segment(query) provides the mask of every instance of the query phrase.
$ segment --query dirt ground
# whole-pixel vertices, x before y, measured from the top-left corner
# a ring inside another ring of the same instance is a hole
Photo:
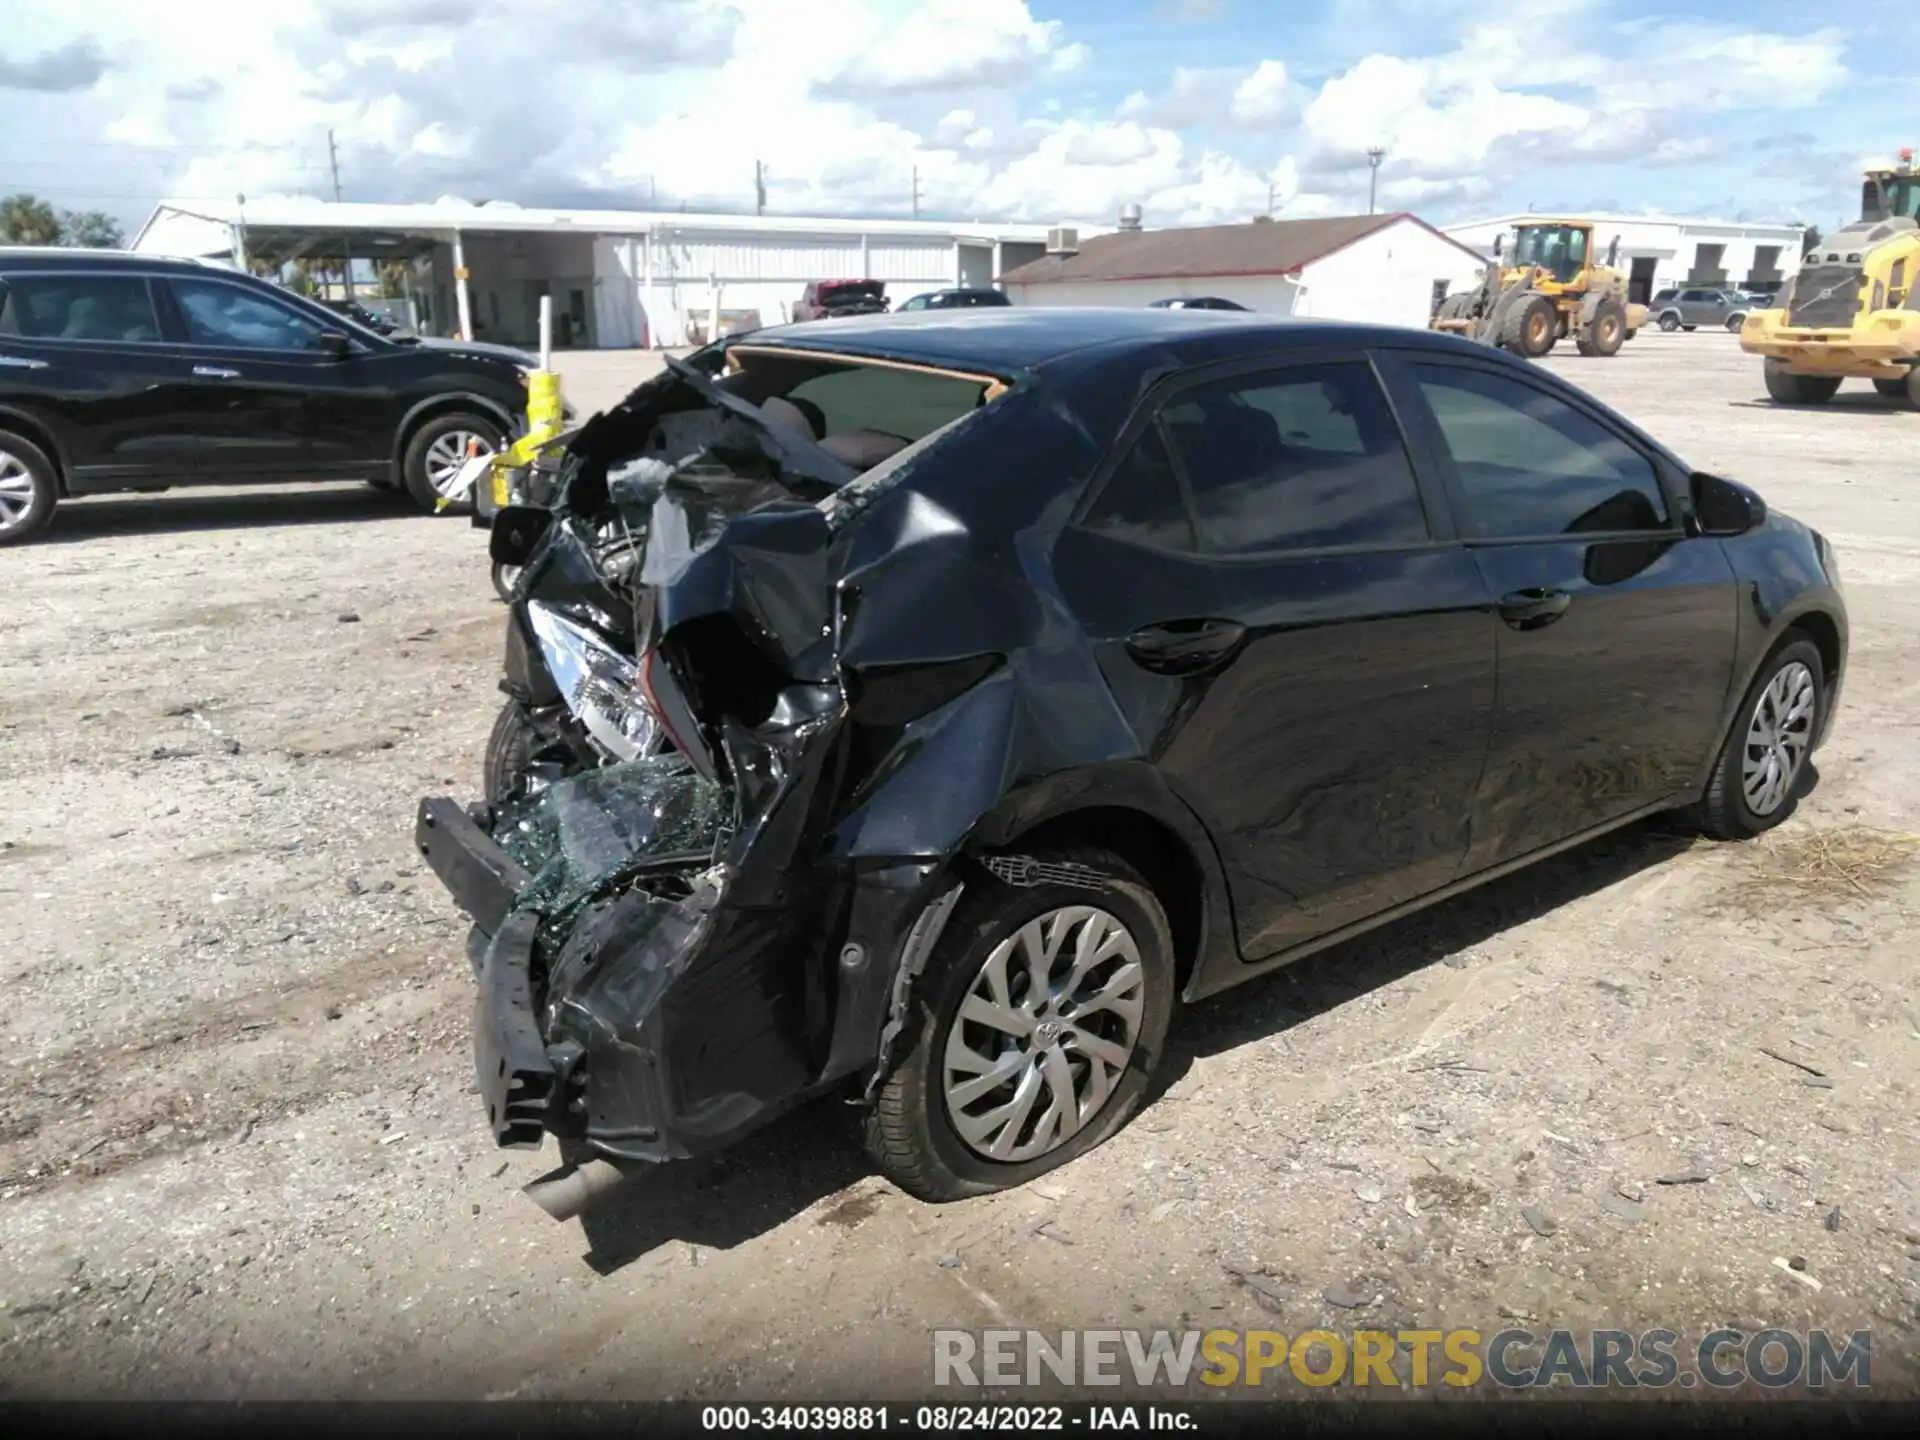
[[[839,1106],[817,1105],[720,1163],[662,1171],[575,1225],[551,1222],[516,1190],[553,1159],[493,1149],[471,1088],[464,924],[410,851],[414,804],[424,792],[472,793],[496,704],[500,624],[476,530],[408,514],[368,489],[335,487],[85,501],[62,510],[46,543],[0,555],[0,1394],[194,1397],[894,1397],[928,1393],[935,1328],[1460,1328],[1872,1329],[1877,1393],[1911,1387],[1920,1314],[1920,989],[1914,977],[1920,817],[1920,417],[1854,385],[1824,411],[1774,410],[1731,336],[1641,335],[1617,359],[1548,361],[1666,438],[1695,464],[1747,479],[1837,543],[1854,624],[1851,676],[1815,791],[1768,841],[1718,847],[1657,826],[1624,832],[1177,1016],[1167,1089],[1111,1144],[1025,1191],[940,1208],[913,1202],[870,1173]],[[571,357],[582,405],[614,399],[645,357]]]

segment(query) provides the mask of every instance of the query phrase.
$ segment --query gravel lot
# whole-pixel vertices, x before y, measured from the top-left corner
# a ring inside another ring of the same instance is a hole
[[[493,1150],[470,1087],[463,924],[409,847],[415,801],[429,790],[477,791],[481,745],[495,710],[500,620],[477,531],[408,514],[371,489],[333,487],[89,501],[63,509],[46,544],[0,553],[0,893],[0,1394],[202,1397],[485,1396],[878,1398],[926,1392],[935,1327],[1664,1327],[1872,1328],[1877,1392],[1911,1390],[1920,1313],[1920,998],[1914,978],[1920,698],[1920,417],[1857,386],[1824,411],[1774,410],[1732,336],[1649,333],[1611,360],[1550,359],[1704,466],[1749,480],[1837,543],[1853,615],[1852,675],[1816,791],[1774,838],[1731,848],[1646,826],[1583,849],[1178,1016],[1168,1089],[1111,1144],[1029,1190],[936,1209],[908,1199],[871,1174],[835,1105],[815,1106],[732,1158],[660,1173],[575,1225],[554,1224],[516,1192],[553,1159]],[[582,408],[615,399],[647,359],[601,354],[566,359]]]

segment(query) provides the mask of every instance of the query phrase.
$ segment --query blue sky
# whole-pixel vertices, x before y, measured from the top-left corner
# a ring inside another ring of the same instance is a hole
[[[35,190],[65,208],[103,208],[135,224],[162,192],[189,197],[332,192],[332,154],[347,199],[509,198],[525,203],[751,205],[755,160],[765,165],[771,209],[789,213],[908,214],[917,179],[924,214],[1103,222],[1134,201],[1155,225],[1352,212],[1366,207],[1368,146],[1384,146],[1379,201],[1442,223],[1532,207],[1622,209],[1833,224],[1853,211],[1859,165],[1920,141],[1914,81],[1881,58],[1912,51],[1911,5],[1879,0],[1830,7],[1771,0],[1476,0],[637,0],[589,5],[556,0],[196,0],[194,25],[149,0],[9,0],[8,46],[0,61],[0,191]]]

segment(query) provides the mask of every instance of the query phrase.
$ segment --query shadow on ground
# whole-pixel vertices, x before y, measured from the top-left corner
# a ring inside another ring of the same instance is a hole
[[[113,535],[186,533],[245,529],[269,526],[318,525],[413,518],[424,519],[404,496],[357,483],[320,486],[256,488],[86,498],[62,502],[37,545],[72,543]]]
[[[1148,1104],[1180,1079],[1196,1059],[1279,1033],[1516,926],[1673,858],[1697,842],[1692,830],[1658,819],[1626,828],[1311,957],[1178,1014]],[[854,1110],[830,1096],[757,1133],[737,1149],[710,1160],[666,1165],[607,1196],[581,1218],[593,1269],[606,1275],[674,1240],[727,1250],[775,1228],[874,1172],[854,1136]]]

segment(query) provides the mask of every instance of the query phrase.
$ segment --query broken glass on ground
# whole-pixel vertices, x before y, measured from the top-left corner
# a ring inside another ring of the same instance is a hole
[[[562,933],[589,902],[653,864],[683,859],[694,865],[710,862],[733,824],[733,796],[727,788],[699,777],[680,754],[667,754],[601,767],[555,783],[504,818],[494,839],[534,877],[515,900],[514,910],[538,912],[548,935]]]

